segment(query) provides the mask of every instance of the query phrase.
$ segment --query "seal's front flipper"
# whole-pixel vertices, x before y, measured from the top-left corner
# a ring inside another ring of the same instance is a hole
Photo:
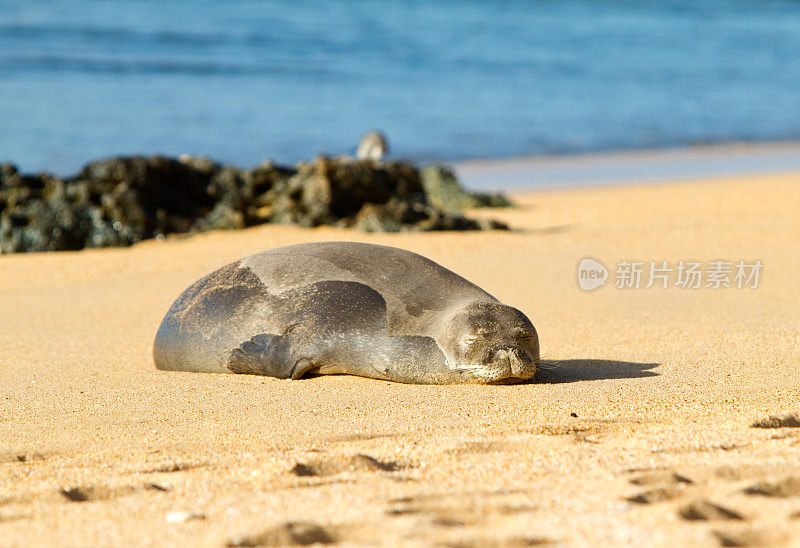
[[[291,378],[293,366],[289,359],[289,344],[285,337],[277,335],[265,334],[258,334],[231,351],[227,360],[226,367],[235,373],[261,375],[282,378]]]
[[[310,359],[306,358],[298,359],[292,368],[290,375],[290,378],[294,380],[302,378],[306,373],[311,372],[315,372],[318,370],[318,366]]]

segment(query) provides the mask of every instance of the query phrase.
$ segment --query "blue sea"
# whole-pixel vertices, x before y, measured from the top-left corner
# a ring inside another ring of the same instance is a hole
[[[800,1],[728,0],[644,1],[562,0],[523,1],[375,0],[352,1],[54,0],[0,0],[0,161],[14,162],[26,171],[74,172],[89,159],[119,154],[196,154],[247,167],[268,159],[287,164],[319,154],[350,154],[363,131],[379,128],[388,134],[393,156],[428,161],[663,147],[704,143],[800,139]]]

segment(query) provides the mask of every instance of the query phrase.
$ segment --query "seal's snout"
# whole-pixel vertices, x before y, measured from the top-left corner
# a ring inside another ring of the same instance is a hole
[[[537,364],[537,360],[526,350],[518,346],[507,345],[493,349],[492,354],[491,361],[494,367],[503,377],[527,380],[535,375]]]

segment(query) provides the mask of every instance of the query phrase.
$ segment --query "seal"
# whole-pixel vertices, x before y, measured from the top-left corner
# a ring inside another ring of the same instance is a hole
[[[155,366],[163,370],[253,374],[295,379],[314,374],[348,374],[406,383],[435,384],[471,383],[502,384],[524,382],[534,377],[539,361],[539,341],[534,325],[522,312],[499,301],[474,284],[421,255],[393,247],[350,242],[320,242],[281,247],[255,254],[223,267],[192,284],[174,302],[159,327],[153,349]]]

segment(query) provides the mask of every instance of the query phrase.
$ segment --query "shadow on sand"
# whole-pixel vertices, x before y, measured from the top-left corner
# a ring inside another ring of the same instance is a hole
[[[520,234],[546,236],[559,234],[572,231],[580,225],[573,224],[567,224],[565,225],[556,225],[547,227],[532,229],[510,227],[508,231],[512,233]]]
[[[573,360],[542,360],[541,365],[534,378],[534,382],[543,383],[563,383],[581,381],[649,377],[658,376],[659,374],[650,370],[661,364],[655,363],[642,363],[596,359],[577,359]]]

